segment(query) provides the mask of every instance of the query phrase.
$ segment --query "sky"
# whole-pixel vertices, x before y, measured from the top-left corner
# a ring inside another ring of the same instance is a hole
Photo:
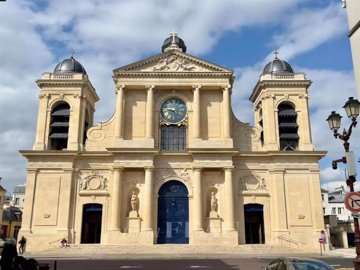
[[[115,98],[112,71],[117,68],[159,53],[163,42],[172,30],[176,30],[187,45],[187,53],[234,70],[236,78],[233,88],[232,105],[236,117],[241,121],[253,124],[253,107],[248,99],[265,65],[274,58],[274,49],[279,50],[279,58],[290,63],[295,71],[304,73],[313,82],[309,90],[309,101],[313,144],[316,150],[328,151],[327,156],[320,161],[322,187],[331,190],[345,184],[346,174],[344,165],[340,165],[338,170],[331,169],[331,161],[342,157],[344,153],[342,142],[334,138],[325,121],[333,109],[343,115],[342,128],[351,125],[342,107],[349,97],[356,95],[349,40],[347,36],[348,28],[346,10],[342,8],[342,0],[154,0],[90,0],[84,1],[62,0],[8,0],[0,3],[0,168],[1,185],[11,193],[15,186],[26,182],[26,159],[20,155],[19,150],[30,150],[34,144],[37,118],[39,89],[35,82],[45,72],[52,72],[57,63],[71,56],[71,50],[76,51],[74,56],[84,67],[100,98],[96,105],[95,122],[104,122],[110,118],[115,107]],[[360,127],[356,127],[350,141],[350,147],[354,152],[358,161],[360,153]],[[355,188],[360,189],[358,182]]]

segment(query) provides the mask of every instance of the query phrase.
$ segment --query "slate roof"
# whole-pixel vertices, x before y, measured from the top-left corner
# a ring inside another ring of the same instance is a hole
[[[6,221],[22,221],[22,211],[17,207],[12,207],[12,206],[3,210],[3,220]]]
[[[25,194],[26,185],[17,185],[14,190],[13,193],[19,193],[17,194],[21,193],[19,194]]]

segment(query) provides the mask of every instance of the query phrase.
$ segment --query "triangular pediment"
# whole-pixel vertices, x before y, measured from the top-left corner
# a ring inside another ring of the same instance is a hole
[[[126,66],[115,69],[114,74],[128,72],[143,73],[141,72],[150,73],[178,73],[206,73],[210,72],[221,73],[232,73],[233,71],[229,69],[223,67],[198,58],[188,54],[174,50],[173,50],[133,63]]]

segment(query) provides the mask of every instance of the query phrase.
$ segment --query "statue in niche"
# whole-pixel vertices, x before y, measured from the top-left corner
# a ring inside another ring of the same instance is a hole
[[[211,192],[211,212],[215,212],[217,211],[218,203],[217,205],[217,200],[216,196],[214,192]]]
[[[130,199],[132,211],[135,211],[136,213],[138,205],[137,196],[135,192],[136,191],[132,191],[131,201]]]

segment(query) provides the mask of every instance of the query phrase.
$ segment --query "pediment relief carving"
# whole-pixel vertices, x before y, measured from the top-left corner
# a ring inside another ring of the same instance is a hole
[[[239,189],[240,191],[249,190],[253,190],[251,191],[257,190],[262,191],[267,190],[267,184],[264,178],[256,174],[251,174],[249,175],[248,175],[240,177],[239,181]]]
[[[79,181],[79,187],[80,191],[107,191],[108,189],[108,182],[107,178],[100,174],[99,171],[92,171],[92,173]]]
[[[168,57],[161,59],[156,62],[152,63],[150,66],[142,68],[141,69],[140,71],[145,71],[145,72],[149,71],[156,72],[205,72],[214,71],[212,70],[204,67],[189,60],[179,56],[180,55],[173,54]]]
[[[116,69],[114,73],[131,72],[154,72],[156,73],[161,72],[174,73],[178,72],[182,73],[193,72],[220,72],[222,73],[227,72],[232,73],[232,70],[230,70],[212,63],[193,57],[189,55],[177,52],[173,52],[169,53],[166,53],[155,56],[123,67]]]
[[[168,168],[170,169],[156,169],[156,176],[155,176],[157,180],[161,180],[166,179],[172,177],[178,177],[182,179],[186,182],[189,182],[191,178],[190,174],[188,169],[184,168],[176,168],[172,169]]]

